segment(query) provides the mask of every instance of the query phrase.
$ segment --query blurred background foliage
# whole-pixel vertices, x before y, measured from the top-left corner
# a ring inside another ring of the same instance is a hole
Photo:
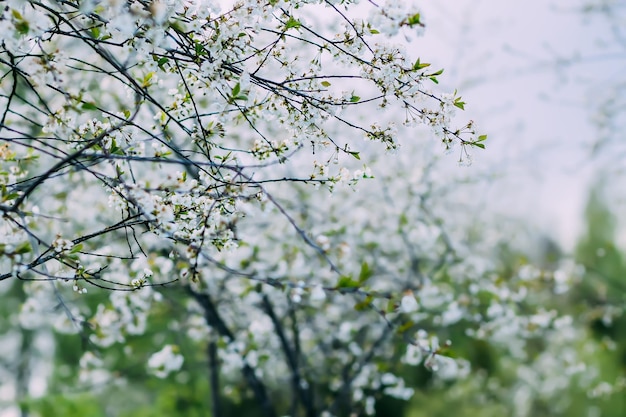
[[[395,372],[405,378],[407,385],[415,389],[415,396],[407,402],[383,396],[376,405],[376,416],[434,417],[447,415],[481,417],[499,416],[568,417],[623,417],[626,412],[626,344],[626,262],[618,241],[619,224],[606,201],[601,185],[597,185],[590,193],[585,214],[586,227],[572,254],[564,254],[553,241],[534,242],[541,250],[516,248],[513,243],[502,244],[492,251],[501,280],[516,280],[521,270],[532,266],[541,277],[518,307],[520,312],[540,307],[558,316],[570,316],[579,331],[574,339],[561,340],[557,330],[549,336],[529,341],[525,346],[525,358],[517,358],[503,347],[467,335],[468,323],[462,321],[449,327],[447,334],[440,336],[454,341],[449,354],[469,360],[473,369],[467,378],[451,381],[437,379],[423,366],[410,366],[398,361],[376,365],[381,369]],[[24,296],[21,282],[3,287],[0,320],[0,333],[4,344],[11,339],[18,357],[10,363],[6,355],[3,365],[17,380],[23,416],[58,417],[91,416],[148,417],[170,415],[195,417],[210,415],[208,369],[205,344],[191,340],[172,318],[185,313],[186,293],[171,288],[164,292],[164,302],[151,316],[147,333],[128,340],[126,345],[115,345],[107,350],[104,367],[112,372],[100,381],[93,375],[79,375],[76,362],[91,345],[83,336],[52,333],[49,329],[27,330],[16,325],[15,312]],[[179,345],[186,359],[181,371],[161,380],[148,374],[145,365],[150,354],[165,342]],[[253,416],[261,415],[244,381],[226,381],[230,400],[223,399],[222,410],[226,416]],[[554,278],[558,265],[564,262],[575,262],[579,271],[567,292],[555,291]],[[567,374],[566,369],[551,368],[550,362],[557,363],[572,352],[585,363],[582,372]],[[34,396],[28,395],[37,376],[30,373],[37,369],[49,371],[45,390]],[[289,394],[274,386],[273,398],[276,402],[289,404]],[[88,297],[89,303],[105,302],[106,292],[95,292]],[[163,326],[170,326],[170,340],[162,340]],[[359,415],[360,411],[344,410],[345,415]]]

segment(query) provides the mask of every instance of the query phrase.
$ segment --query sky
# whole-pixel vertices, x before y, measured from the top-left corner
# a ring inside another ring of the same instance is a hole
[[[626,46],[615,44],[615,36],[605,18],[594,19],[582,11],[583,0],[532,0],[521,2],[507,2],[499,0],[441,0],[419,2],[427,26],[425,36],[411,42],[411,48],[415,48],[437,67],[447,69],[441,79],[445,87],[457,89],[467,103],[466,112],[489,137],[486,152],[474,152],[475,160],[470,170],[493,173],[497,178],[481,191],[486,206],[503,215],[517,218],[560,242],[564,248],[571,249],[582,228],[581,218],[589,188],[607,163],[621,165],[608,157],[616,153],[613,145],[603,148],[604,153],[592,153],[593,145],[598,140],[597,109],[614,92],[615,84],[626,82]],[[626,14],[622,12],[621,32],[626,36]],[[626,116],[622,113],[617,115],[623,125]],[[611,198],[619,191],[613,188]],[[625,9],[617,3],[616,8]]]

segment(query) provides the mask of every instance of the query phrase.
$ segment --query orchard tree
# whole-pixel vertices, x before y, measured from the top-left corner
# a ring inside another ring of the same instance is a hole
[[[42,415],[207,415],[307,415],[399,414],[412,396],[423,414],[431,415],[458,401],[466,415],[569,415],[583,409],[569,390],[574,384],[598,397],[608,390],[594,372],[601,344],[588,342],[578,319],[558,304],[558,297],[582,279],[578,265],[560,258],[539,268],[505,245],[472,208],[459,202],[463,186],[437,168],[438,160],[420,140],[420,125],[430,127],[434,139],[468,163],[470,147],[482,148],[485,137],[475,134],[473,122],[456,124],[451,117],[465,105],[460,97],[436,91],[439,72],[408,51],[397,35],[418,36],[425,26],[420,13],[397,2],[355,4],[348,2],[255,2],[235,3],[112,1],[2,1],[0,164],[2,234],[0,326],[3,346],[12,346],[0,361],[1,380],[17,390],[24,416],[30,408]],[[49,380],[42,403],[24,400]]]
[[[452,219],[459,207],[438,200],[459,185],[437,175],[429,152],[413,153],[421,126],[429,127],[433,138],[467,164],[470,148],[483,148],[486,136],[477,134],[473,122],[457,122],[453,117],[465,104],[458,95],[437,92],[438,71],[397,39],[421,34],[425,24],[419,12],[404,2],[246,1],[229,4],[207,1],[6,1],[2,3],[0,65],[1,278],[7,292],[21,299],[3,326],[19,326],[20,358],[15,385],[24,395],[30,382],[29,373],[47,368],[24,360],[39,348],[43,361],[55,354],[64,366],[53,369],[53,380],[91,390],[137,382],[144,371],[207,391],[212,416],[228,415],[242,403],[253,402],[258,416],[375,414],[381,398],[411,399],[415,389],[403,378],[406,369],[422,364],[430,377],[443,382],[466,376],[471,366],[450,344],[468,337],[508,351],[521,361],[527,341],[572,325],[536,302],[524,303],[529,291],[548,277],[548,289],[565,287],[571,274],[500,272],[490,258],[495,241],[474,237]],[[57,353],[42,348],[54,328]],[[178,384],[180,401],[194,399]],[[198,369],[204,369],[204,383],[197,381]]]

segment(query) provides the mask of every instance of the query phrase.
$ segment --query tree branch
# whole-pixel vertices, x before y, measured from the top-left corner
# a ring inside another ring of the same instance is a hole
[[[221,336],[226,338],[230,341],[235,341],[234,335],[226,325],[212,301],[210,297],[206,294],[196,292],[191,287],[187,286],[186,290],[200,305],[203,309],[205,314],[205,319],[208,325],[217,331]],[[252,390],[263,412],[264,416],[269,417],[277,417],[273,404],[267,393],[266,387],[261,380],[257,377],[253,368],[244,361],[242,369],[242,373],[248,384]]]

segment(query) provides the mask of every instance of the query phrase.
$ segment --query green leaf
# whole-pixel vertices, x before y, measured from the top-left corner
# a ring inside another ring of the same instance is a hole
[[[363,262],[361,266],[361,268],[358,279],[359,283],[363,283],[373,276],[374,271],[372,270],[367,262]]]
[[[168,21],[170,27],[175,31],[179,33],[185,33],[186,31],[185,25],[180,21],[178,20],[172,20]]]
[[[479,143],[475,142],[470,145],[477,147],[478,147],[482,149],[485,149],[485,145],[481,143]]]
[[[83,244],[81,243],[73,246],[69,253],[72,254],[79,252],[83,249]]]
[[[461,101],[459,100],[461,99],[456,99],[454,103],[454,106],[461,109],[461,110],[465,110],[464,109],[465,102]]]
[[[350,99],[351,104],[352,103],[355,103],[360,101],[360,97],[355,95],[352,95]]]
[[[240,83],[237,83],[232,90],[231,96],[234,98],[238,96],[241,90],[241,88]]]
[[[98,109],[96,105],[93,103],[89,102],[85,102],[83,103],[82,104],[82,108],[85,110],[96,110]]]
[[[14,200],[19,198],[20,196],[21,195],[17,192],[10,192],[12,193],[3,194],[2,199],[3,202],[8,201]]]
[[[436,77],[430,76],[432,77],[429,77],[430,80],[436,84],[440,84],[439,83]]]
[[[413,321],[409,320],[398,327],[397,331],[399,332],[397,333],[403,333],[411,329],[415,324]]]
[[[477,142],[485,141],[487,139],[487,135],[480,135],[477,140]]]
[[[162,71],[164,69],[164,65],[169,62],[169,59],[165,57],[160,57],[162,58],[158,59],[157,63],[160,69],[161,67]]]
[[[114,138],[111,143],[110,152],[111,154],[120,155],[124,155],[124,151],[116,142]]]
[[[194,47],[196,56],[202,56],[206,55],[206,52],[203,45],[199,42],[196,42]]]
[[[416,62],[415,62],[413,66],[413,70],[419,70],[430,66],[432,64],[428,63],[421,63],[419,57]],[[434,74],[432,75],[436,75],[438,74]]]
[[[23,254],[31,252],[31,246],[29,242],[24,242],[17,247],[15,249],[13,252],[15,254]]]
[[[359,153],[360,152],[357,152],[349,151],[349,155],[350,154],[355,158],[358,160],[360,160],[361,159]]]
[[[14,25],[17,31],[20,35],[24,35],[28,34],[29,30],[29,25],[27,21],[23,20],[19,21],[16,21]]]
[[[417,13],[412,16],[409,17],[407,22],[409,26],[420,25],[421,25],[420,17],[421,17],[419,13]]]
[[[337,283],[337,288],[358,288],[360,283],[352,279],[352,277],[348,275],[345,275],[340,277]]]
[[[144,77],[142,81],[142,87],[147,87],[151,85],[151,80],[155,73],[153,72],[148,72]]]
[[[297,20],[292,17],[289,17],[289,18],[285,25],[285,30],[288,30],[292,28],[298,29],[301,27],[301,23]]]
[[[368,308],[369,308],[372,303],[373,299],[373,295],[369,295],[362,301],[357,303],[353,308],[357,311],[362,311]]]
[[[17,10],[13,9],[12,8],[12,13],[14,20],[15,18],[14,25],[14,26],[20,35],[23,35],[28,34],[29,30],[29,24]]]
[[[329,87],[331,84],[331,83],[327,81],[323,81],[322,80],[321,85],[325,87]]]

